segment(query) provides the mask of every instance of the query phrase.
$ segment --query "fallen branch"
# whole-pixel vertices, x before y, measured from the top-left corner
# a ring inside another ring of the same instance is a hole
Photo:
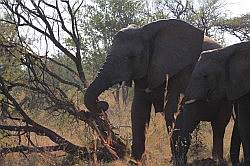
[[[16,152],[31,153],[35,152],[36,153],[41,153],[48,152],[59,151],[64,150],[64,147],[62,146],[57,145],[55,146],[51,146],[37,147],[33,147],[25,146],[21,145],[21,146],[10,147],[6,147],[0,148],[0,154],[6,154]]]

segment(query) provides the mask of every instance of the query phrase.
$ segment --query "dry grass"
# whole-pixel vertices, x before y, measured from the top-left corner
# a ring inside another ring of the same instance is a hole
[[[144,165],[151,166],[170,165],[169,161],[170,157],[169,139],[167,133],[164,118],[160,113],[156,114],[152,109],[150,125],[147,131],[146,148],[146,154],[143,161]],[[64,137],[76,144],[85,146],[90,144],[93,134],[82,122],[75,121],[70,117],[66,116],[64,120],[56,118],[52,118],[51,115],[44,113],[40,113],[35,116],[36,121],[42,124],[46,124],[46,126],[62,135]],[[0,158],[0,166],[39,166],[75,165],[89,165],[77,159],[62,152],[57,152],[55,153],[48,153],[23,155],[18,153],[9,154]],[[122,103],[121,106],[122,110],[118,111],[114,101],[112,96],[108,96],[106,92],[102,97],[108,99],[110,104],[110,109],[108,113],[112,124],[117,127],[116,132],[119,133],[130,148],[131,142],[131,134],[130,111],[129,112],[130,104],[125,107]],[[202,125],[197,138],[198,145],[194,145],[197,143],[194,139],[190,150],[188,156],[190,162],[194,161],[198,164],[197,160],[211,157],[212,143],[212,130],[209,123],[202,123]],[[227,161],[229,161],[229,149],[231,134],[233,126],[233,122],[232,119],[226,129],[224,144],[224,156]],[[33,135],[30,135],[37,145],[52,145],[53,143],[48,139]],[[123,161],[118,161],[111,163],[103,164],[109,166],[120,166],[127,165],[129,158],[129,157]],[[16,145],[18,141],[2,139],[0,143],[3,147],[6,143]],[[23,138],[23,142],[25,142],[25,138]]]

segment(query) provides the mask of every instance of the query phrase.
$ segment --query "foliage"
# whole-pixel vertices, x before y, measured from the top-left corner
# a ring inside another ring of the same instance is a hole
[[[15,57],[21,58],[21,56],[19,54],[19,49],[16,45],[12,45],[18,41],[17,36],[16,29],[14,25],[7,24],[3,22],[0,22],[0,64],[4,69],[3,73],[0,74],[5,77],[6,81],[7,79],[8,81],[17,79],[21,77],[23,73],[20,63],[18,63],[17,58],[12,58]],[[9,53],[7,49],[4,49],[7,47],[12,48],[12,51],[10,52]]]
[[[188,21],[188,19],[193,13],[193,1],[184,0],[186,1],[178,0],[157,0],[155,4],[156,5],[156,9],[162,11],[163,14],[169,17],[183,20]]]
[[[80,15],[79,19],[81,20],[81,31],[85,37],[82,42],[86,46],[84,52],[85,56],[83,61],[84,65],[90,76],[95,76],[95,74],[99,70],[100,66],[104,61],[107,51],[111,44],[113,36],[121,29],[128,26],[130,24],[135,24],[139,26],[143,23],[145,17],[143,4],[141,1],[121,0],[97,0],[92,2],[94,4],[88,4],[84,6],[84,9]]]
[[[216,25],[222,32],[228,32],[233,35],[237,37],[240,41],[249,41],[250,39],[250,13],[246,14],[243,14],[242,16],[226,19],[222,19],[217,22]]]
[[[120,139],[111,129],[110,125],[105,117],[95,116],[85,111],[83,105],[79,106],[77,101],[68,89],[74,89],[75,93],[84,93],[84,88],[88,87],[83,69],[81,51],[81,37],[78,30],[78,22],[75,17],[82,3],[78,2],[72,4],[68,1],[61,1],[49,2],[41,0],[37,1],[32,0],[28,1],[10,1],[2,0],[0,3],[6,10],[8,14],[8,19],[3,19],[4,22],[15,27],[18,33],[18,38],[20,42],[14,42],[10,45],[3,45],[4,50],[10,54],[8,56],[16,60],[24,73],[22,79],[17,80],[10,76],[10,81],[3,75],[0,76],[0,92],[7,100],[6,104],[9,106],[5,120],[0,122],[0,129],[6,131],[9,137],[14,137],[19,139],[19,144],[14,147],[8,147],[0,148],[0,153],[4,154],[12,152],[57,151],[64,151],[85,160],[90,160],[91,151],[97,151],[98,147],[98,154],[95,154],[98,159],[109,160],[120,157],[125,154],[125,146]],[[85,123],[90,127],[91,132],[95,133],[100,139],[102,145],[90,149],[84,146],[75,144],[58,133],[46,127],[46,124],[40,124],[35,121],[34,111],[45,111],[55,116],[59,114],[61,117],[65,114]],[[45,46],[46,50],[41,54],[34,52],[25,40],[21,39],[19,34],[23,27],[29,27],[42,35],[45,39]],[[40,144],[35,144],[29,136],[33,133],[40,136],[49,138],[55,145],[40,146]],[[48,54],[48,40],[56,46],[63,56],[59,58]],[[60,34],[64,34],[65,36],[69,36],[73,44],[72,47],[67,47],[61,40]],[[14,89],[19,89],[20,95],[14,95]],[[12,48],[17,48],[18,57],[16,55],[16,50]],[[15,110],[15,115],[9,113]],[[63,18],[70,18],[69,22]],[[23,140],[23,136],[27,137],[28,139]],[[6,67],[4,71],[10,71]],[[111,144],[114,149],[110,148]]]
[[[158,0],[156,4],[157,4],[162,11],[165,11],[165,15],[168,15],[169,17],[183,20],[203,30],[207,36],[211,36],[212,34],[213,28],[217,22],[218,19],[226,17],[226,12],[223,11],[223,9],[226,5],[224,1],[220,0],[196,0],[192,1],[186,0]]]

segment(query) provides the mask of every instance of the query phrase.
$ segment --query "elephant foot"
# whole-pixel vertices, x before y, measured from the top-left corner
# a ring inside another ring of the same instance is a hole
[[[227,166],[228,165],[226,161],[226,160],[223,159],[216,162],[216,164],[220,166]]]
[[[216,165],[223,166],[227,166],[228,165],[225,159],[217,157],[215,157],[211,158],[215,161]]]
[[[200,159],[202,160],[195,159],[192,163],[191,165],[194,166],[221,166],[217,164],[216,161],[215,161],[211,158],[206,158],[204,159]]]
[[[142,166],[142,165],[141,161],[136,160],[132,159],[131,159],[128,161],[128,165],[131,166]]]
[[[234,162],[233,164],[232,162],[232,166],[240,166],[242,165],[238,162]]]
[[[173,166],[185,166],[187,163],[187,158],[185,157],[177,157],[179,158],[174,157],[173,156],[172,161]]]
[[[132,156],[129,161],[128,164],[130,166],[137,166],[148,165],[146,164],[147,158],[147,157],[145,153],[142,154],[140,159],[136,159]]]

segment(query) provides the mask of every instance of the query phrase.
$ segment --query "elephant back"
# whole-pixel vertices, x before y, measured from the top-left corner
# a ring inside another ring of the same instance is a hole
[[[241,42],[243,43],[236,44],[228,47],[228,50],[231,50],[232,53],[228,55],[228,58],[226,64],[226,70],[228,83],[228,88],[227,93],[228,99],[233,100],[235,100],[241,97],[250,92],[250,42]]]

